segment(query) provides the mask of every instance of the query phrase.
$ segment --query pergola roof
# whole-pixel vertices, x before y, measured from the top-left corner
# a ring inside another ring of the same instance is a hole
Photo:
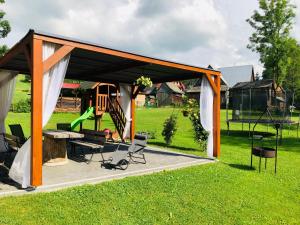
[[[154,83],[158,83],[165,82],[197,78],[201,74],[219,75],[220,72],[212,69],[204,68],[154,58],[104,47],[99,45],[83,41],[36,31],[30,30],[25,37],[10,50],[5,56],[0,59],[0,68],[5,69],[18,71],[25,74],[30,74],[27,57],[23,50],[19,50],[22,46],[26,45],[30,42],[32,35],[36,38],[45,41],[75,47],[72,51],[68,68],[66,75],[66,78],[90,81],[98,81],[114,83],[127,83],[132,84],[139,76],[144,75],[151,78]]]

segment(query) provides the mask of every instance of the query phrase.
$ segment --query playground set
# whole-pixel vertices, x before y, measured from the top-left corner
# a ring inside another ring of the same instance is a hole
[[[83,82],[80,87],[82,92],[81,99],[81,116],[75,120],[71,124],[71,130],[74,130],[80,124],[80,130],[84,129],[83,128],[83,122],[90,117],[94,118],[94,130],[97,131],[100,129],[101,121],[102,118],[105,113],[109,113],[116,128],[119,137],[122,137],[125,128],[126,120],[125,115],[120,104],[120,94],[119,87],[113,84],[96,82]]]

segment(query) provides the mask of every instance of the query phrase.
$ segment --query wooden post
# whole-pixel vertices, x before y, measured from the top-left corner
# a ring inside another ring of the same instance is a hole
[[[99,109],[99,105],[100,103],[101,104],[101,100],[99,104],[99,97],[98,98],[99,90],[99,85],[97,85],[95,92],[95,100],[94,115],[95,122],[94,129],[96,131],[98,131],[98,121],[99,117],[98,119]],[[100,107],[101,110],[101,105]]]
[[[43,90],[42,91],[43,82],[43,70],[42,47],[42,40],[33,39],[32,49],[33,47],[32,56],[32,69],[33,73],[32,74],[31,93],[32,93],[31,97],[32,101],[31,120],[31,186],[38,186],[42,185],[42,109],[43,100],[42,102]]]
[[[214,110],[213,119],[213,137],[214,143],[213,156],[219,158],[220,156],[220,94],[221,96],[220,90],[221,84],[220,75],[218,75],[214,77],[214,83],[216,87],[217,91],[217,92],[214,93],[213,112]]]
[[[136,109],[135,104],[135,96],[134,98],[135,87],[136,86],[132,85],[131,98],[131,122],[130,137],[131,141],[133,141],[135,133],[135,107]]]

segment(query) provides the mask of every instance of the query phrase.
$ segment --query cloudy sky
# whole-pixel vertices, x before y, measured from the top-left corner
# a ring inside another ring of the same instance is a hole
[[[22,1],[18,0],[7,0],[6,4],[1,6],[7,13],[6,17],[11,23],[12,31],[6,39],[1,39],[0,44],[6,44],[11,46],[26,34],[30,28],[55,34],[77,38],[113,48],[171,60],[204,67],[210,64],[217,68],[227,66],[249,64],[255,65],[256,71],[261,72],[262,68],[259,64],[258,55],[247,49],[248,38],[253,31],[245,20],[251,16],[254,10],[258,8],[257,0],[113,0],[53,0],[49,1],[33,0]],[[296,11],[297,17],[293,34],[300,43],[300,0],[291,0],[297,7]]]

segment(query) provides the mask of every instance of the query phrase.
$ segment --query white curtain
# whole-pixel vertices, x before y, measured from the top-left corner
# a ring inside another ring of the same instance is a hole
[[[203,127],[209,134],[207,142],[207,153],[208,157],[213,157],[213,105],[214,93],[208,80],[205,75],[204,77],[203,75],[201,86],[200,99],[200,120]]]
[[[14,71],[2,70],[0,70],[0,134],[5,132],[5,118],[6,118],[9,111],[12,100],[15,87],[16,80],[15,78],[18,73]],[[4,142],[2,134],[0,137],[0,152],[6,151],[7,150],[4,145]]]
[[[64,79],[67,70],[70,54],[61,60],[47,72],[44,74],[43,81],[43,119],[42,126],[45,126],[49,120],[55,108]],[[22,188],[26,188],[30,186],[31,156],[31,139],[29,138],[27,142],[21,147],[16,156],[9,172],[9,176],[14,180],[22,185]],[[59,46],[49,43],[43,43],[43,61],[49,57],[57,50]]]
[[[125,127],[122,138],[128,138],[130,137],[131,113],[131,85],[125,84],[120,84],[121,105],[121,107],[125,115],[126,121]]]

